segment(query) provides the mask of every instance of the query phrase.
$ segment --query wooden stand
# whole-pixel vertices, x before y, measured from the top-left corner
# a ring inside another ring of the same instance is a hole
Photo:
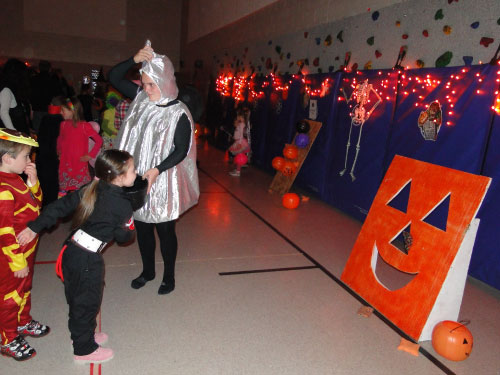
[[[296,159],[291,161],[296,164],[296,168],[293,174],[289,176],[285,176],[278,170],[270,186],[269,191],[271,193],[275,192],[282,195],[288,192],[301,168],[304,161],[308,154],[310,149],[316,138],[323,123],[319,122],[310,120],[304,120],[309,123],[310,129],[307,134],[309,137],[309,144],[304,148],[298,148],[298,155]],[[294,144],[298,133],[296,133],[292,142]]]

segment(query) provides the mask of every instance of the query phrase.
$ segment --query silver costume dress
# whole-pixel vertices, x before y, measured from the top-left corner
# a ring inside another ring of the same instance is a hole
[[[120,150],[126,150],[133,156],[138,174],[142,175],[148,170],[157,166],[171,154],[175,148],[174,141],[174,136],[177,124],[182,115],[186,114],[190,122],[191,130],[191,136],[188,154],[180,163],[160,174],[153,185],[143,207],[134,212],[134,219],[148,223],[159,223],[174,220],[198,202],[199,190],[198,173],[196,163],[196,149],[192,117],[186,106],[181,102],[165,107],[160,107],[176,99],[178,91],[175,81],[173,65],[167,57],[154,53],[153,59],[149,62],[143,62],[141,73],[145,73],[157,84],[161,92],[161,99],[156,102],[150,101],[146,92],[140,91],[131,104],[129,110],[115,142]]]

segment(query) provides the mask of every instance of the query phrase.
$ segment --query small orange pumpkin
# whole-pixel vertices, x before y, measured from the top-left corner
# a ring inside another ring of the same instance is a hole
[[[293,160],[297,158],[298,156],[298,150],[297,146],[293,145],[286,145],[283,150],[283,155],[287,158],[291,160]]]
[[[300,200],[299,196],[297,194],[293,193],[287,193],[283,195],[282,202],[283,206],[289,209],[294,209],[298,207]]]
[[[272,160],[272,167],[278,171],[281,171],[283,168],[285,163],[285,159],[283,157],[277,156]]]
[[[285,160],[284,165],[281,170],[281,173],[285,176],[291,176],[295,173],[296,169],[296,165],[291,161],[289,160]]]
[[[443,357],[453,361],[461,361],[467,359],[472,351],[473,341],[473,336],[466,326],[458,322],[446,320],[439,323],[434,327],[432,334],[432,345],[435,351]]]

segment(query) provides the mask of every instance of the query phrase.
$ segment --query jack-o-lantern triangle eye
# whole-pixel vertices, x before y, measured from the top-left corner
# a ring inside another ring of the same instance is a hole
[[[422,221],[439,229],[446,232],[447,227],[448,215],[449,211],[450,201],[451,194],[449,193],[430,211],[422,218]]]
[[[463,343],[464,345],[468,344],[467,338],[466,340],[464,337]]]
[[[389,206],[405,213],[407,212],[408,203],[410,194],[411,184],[411,180],[409,180],[403,188],[386,204]]]

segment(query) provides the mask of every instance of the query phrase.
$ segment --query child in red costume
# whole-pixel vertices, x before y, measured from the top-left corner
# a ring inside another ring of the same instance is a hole
[[[45,335],[51,330],[47,327],[32,319],[30,314],[31,306],[31,293],[35,254],[38,240],[38,236],[26,245],[22,246],[18,243],[17,236],[21,230],[25,228],[27,223],[39,217],[42,198],[42,194],[36,172],[35,164],[31,162],[29,157],[32,146],[39,146],[33,139],[19,132],[8,129],[0,129],[0,305],[0,350],[3,355],[10,356],[17,360],[25,360],[35,356],[36,352],[24,339],[26,335],[39,337]],[[28,176],[27,184],[19,177],[23,172]]]

